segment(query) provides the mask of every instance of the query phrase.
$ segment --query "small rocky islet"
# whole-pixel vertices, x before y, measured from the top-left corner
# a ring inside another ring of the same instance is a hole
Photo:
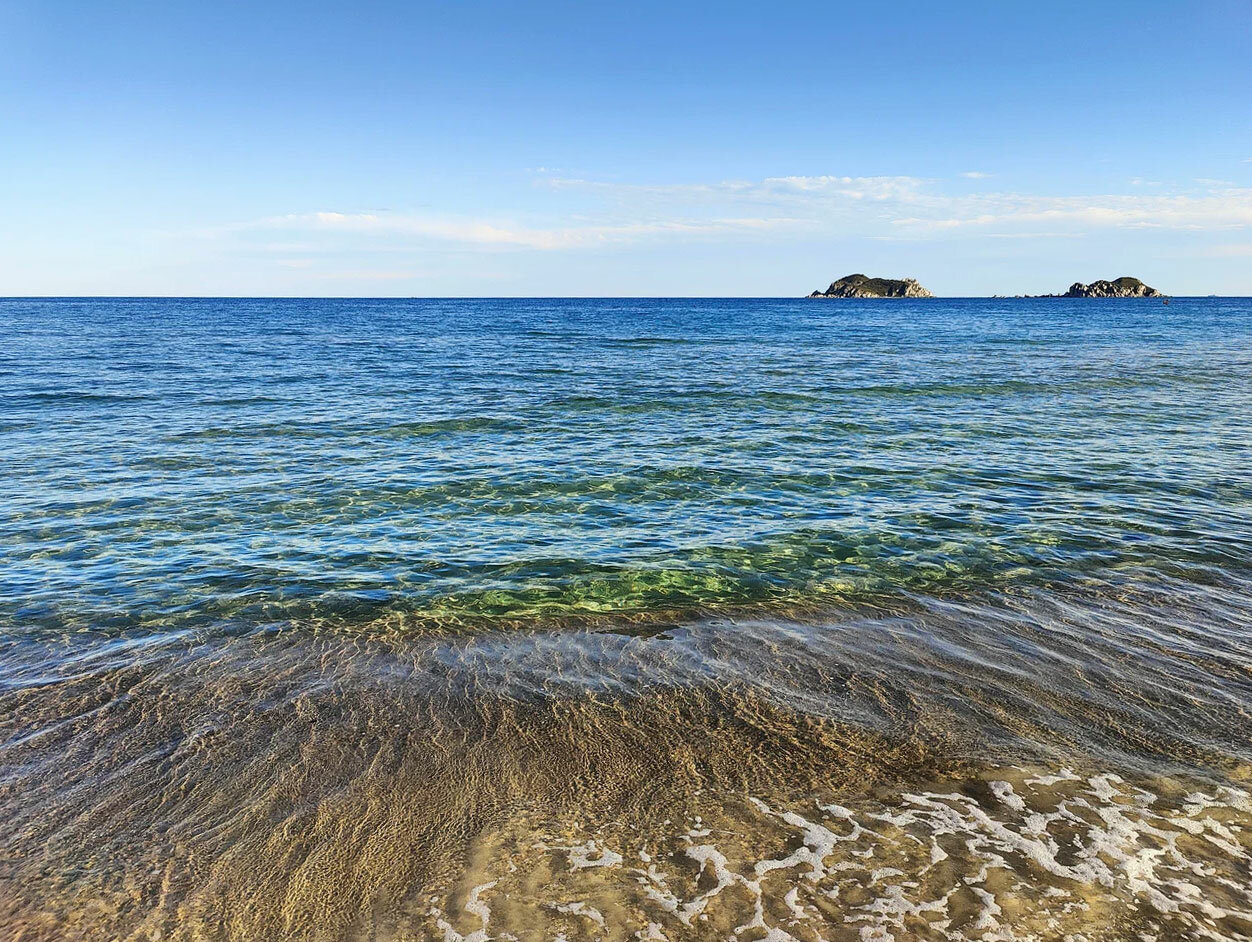
[[[909,278],[899,280],[879,278],[871,278],[863,274],[853,274],[833,281],[824,292],[819,290],[812,292],[809,298],[932,298],[933,294],[922,286],[917,280]]]
[[[1112,281],[1098,280],[1088,284],[1077,282],[1071,285],[1067,292],[1059,297],[1072,298],[1153,298],[1162,297],[1162,293],[1134,277],[1124,276]]]
[[[843,277],[831,283],[825,291],[815,289],[808,298],[934,298],[933,294],[913,278],[897,279],[874,278],[858,273]],[[1089,284],[1074,282],[1064,294],[1032,296],[1022,295],[1017,297],[1068,298],[1163,298],[1164,294],[1137,278],[1125,276],[1112,280],[1097,280]]]

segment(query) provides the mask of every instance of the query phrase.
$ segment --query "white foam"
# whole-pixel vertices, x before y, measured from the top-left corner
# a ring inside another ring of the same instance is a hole
[[[570,867],[576,870],[591,868],[614,867],[622,863],[624,858],[618,853],[607,848],[601,849],[594,840],[589,840],[582,844],[564,848],[568,852]]]
[[[480,928],[471,932],[467,935],[463,935],[444,919],[437,919],[437,925],[443,931],[445,942],[488,942],[491,938],[488,934],[491,912],[490,908],[481,898],[482,894],[496,886],[498,881],[491,881],[474,887],[469,894],[463,909],[468,913],[479,918],[482,924]]]
[[[533,853],[564,854],[569,866],[551,868],[560,898],[535,901],[550,911],[577,918],[584,928],[569,934],[654,940],[691,935],[813,942],[834,919],[847,932],[869,939],[995,939],[1090,939],[1089,913],[1099,912],[1100,926],[1120,913],[1142,920],[1141,937],[1233,939],[1252,918],[1252,819],[1246,793],[1229,787],[1199,789],[1172,803],[1111,773],[1084,777],[1066,770],[1032,778],[1003,775],[987,782],[990,795],[936,790],[905,793],[888,803],[866,799],[853,808],[840,804],[782,807],[753,799],[746,807],[714,808],[693,819],[700,827],[648,835],[645,844],[628,848],[635,867],[623,868],[624,856],[592,838],[568,847],[536,840]],[[487,896],[508,890],[491,881],[473,889],[463,909],[482,926],[464,937],[441,917],[436,923],[446,942],[486,942],[491,913]],[[694,863],[694,869],[679,862],[668,873],[658,864],[677,855]],[[613,925],[613,920],[633,912],[635,924]],[[612,897],[614,918],[596,904]],[[759,848],[781,846],[789,849],[772,856]],[[510,894],[510,914],[518,912],[519,898]]]
[[[551,904],[551,908],[560,913],[573,915],[588,919],[602,928],[607,928],[602,912],[582,901],[574,901],[567,903]]]

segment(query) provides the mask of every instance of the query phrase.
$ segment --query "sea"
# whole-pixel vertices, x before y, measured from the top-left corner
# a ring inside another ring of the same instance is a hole
[[[0,940],[440,942],[623,940],[1133,940],[1252,939],[1252,300],[1230,298],[857,300],[657,299],[350,300],[346,299],[0,299]]]

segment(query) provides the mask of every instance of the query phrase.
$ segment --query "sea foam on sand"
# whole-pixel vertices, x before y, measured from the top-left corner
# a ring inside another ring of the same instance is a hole
[[[1158,782],[1159,792],[1106,772],[1081,775],[1062,768],[1039,771],[1007,769],[941,790],[920,790],[789,808],[757,798],[714,802],[687,826],[644,835],[628,827],[575,844],[511,838],[538,826],[532,821],[493,846],[505,855],[479,857],[501,876],[474,886],[458,908],[453,893],[431,912],[445,942],[493,939],[604,939],[673,940],[715,938],[793,942],[926,939],[979,940],[1236,939],[1252,937],[1252,798],[1238,787],[1211,785],[1180,790],[1176,783]]]

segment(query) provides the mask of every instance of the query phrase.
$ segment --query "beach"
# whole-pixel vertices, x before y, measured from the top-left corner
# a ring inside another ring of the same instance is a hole
[[[1246,299],[903,299],[894,300],[0,300],[0,845],[0,923],[14,940],[798,939],[1238,939],[1252,936],[1252,303]]]

